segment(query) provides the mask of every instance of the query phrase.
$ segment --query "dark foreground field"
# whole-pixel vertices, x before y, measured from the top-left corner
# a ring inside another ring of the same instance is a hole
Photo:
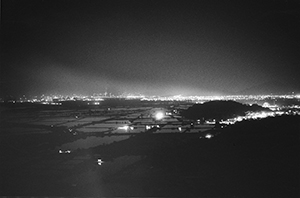
[[[299,142],[300,120],[299,116],[283,116],[254,121],[245,121],[219,131],[219,135],[211,139],[199,138],[199,134],[138,134],[125,140],[108,145],[79,150],[67,155],[60,155],[52,150],[60,139],[50,134],[14,136],[1,136],[1,195],[42,196],[143,196],[150,197],[164,196],[223,197],[299,197]],[[97,156],[101,156],[105,163],[99,167],[96,162]]]

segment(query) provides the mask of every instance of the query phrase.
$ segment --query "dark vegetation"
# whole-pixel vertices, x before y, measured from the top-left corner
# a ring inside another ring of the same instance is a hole
[[[200,119],[200,120],[215,119],[219,120],[220,119],[225,119],[232,118],[232,117],[245,115],[246,111],[251,111],[255,112],[256,111],[269,110],[268,108],[264,108],[260,106],[255,104],[251,106],[249,105],[243,104],[233,101],[212,101],[202,104],[194,104],[193,106],[188,108],[188,109],[181,112],[181,115],[185,117],[186,118],[195,120]]]
[[[43,150],[34,150],[36,144],[40,143],[42,139],[50,146],[56,144],[57,138],[46,138],[50,135],[13,136],[1,137],[1,195],[46,196],[145,196],[155,197],[159,196],[202,197],[299,197],[299,146],[300,116],[280,116],[282,117],[269,118],[241,122],[221,130],[218,136],[211,139],[199,139],[199,134],[138,134],[126,140],[92,148],[79,150],[69,155],[61,155]],[[67,185],[64,181],[81,174],[87,175],[89,171],[99,168],[95,159],[87,160],[69,169],[63,169],[63,160],[71,159],[76,156],[84,156],[88,154],[100,156],[105,161],[111,161],[121,156],[142,156],[141,160],[114,174],[104,177],[100,174],[93,173],[85,178],[76,186]],[[59,164],[45,163],[52,160],[61,160]]]
[[[146,196],[180,196],[213,197],[299,197],[299,146],[300,116],[281,116],[283,117],[268,118],[260,120],[244,121],[221,131],[220,135],[210,139],[200,139],[195,136],[162,134],[164,135],[139,135],[133,138],[115,144],[109,145],[106,148],[100,147],[93,148],[93,152],[98,153],[108,153],[113,157],[125,155],[146,155],[145,163],[150,167],[144,173],[126,178],[121,173],[106,181],[112,184],[122,178],[126,184],[136,185],[136,179],[146,192],[139,194],[128,194],[126,195]],[[123,196],[117,192],[112,196]]]

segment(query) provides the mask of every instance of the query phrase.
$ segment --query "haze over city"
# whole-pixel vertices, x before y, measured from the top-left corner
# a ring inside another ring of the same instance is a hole
[[[248,89],[259,89],[261,85],[271,92],[298,92],[300,83],[296,70],[299,65],[300,36],[299,27],[299,1],[188,1],[138,1],[134,0],[124,1],[112,0],[108,1],[52,0],[48,1],[32,0],[28,1],[2,0],[1,12],[1,96],[31,94],[90,94],[108,91],[115,94],[128,93],[139,93],[147,95],[212,95],[239,94]]]
[[[93,0],[1,0],[0,116],[0,197],[31,197],[234,197],[239,198],[268,197],[299,198],[299,184],[300,80],[299,75],[300,53],[300,2],[296,0]]]

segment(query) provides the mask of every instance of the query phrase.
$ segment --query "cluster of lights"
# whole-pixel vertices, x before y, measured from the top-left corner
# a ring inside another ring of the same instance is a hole
[[[44,104],[52,104],[58,101],[74,101],[78,100],[87,101],[102,101],[106,98],[114,98],[135,99],[139,99],[143,101],[193,101],[197,103],[201,103],[206,101],[217,100],[252,100],[259,101],[267,99],[300,99],[300,94],[278,95],[238,95],[216,96],[187,96],[177,95],[168,97],[154,96],[147,96],[140,94],[128,94],[114,95],[110,93],[108,96],[106,92],[104,93],[94,94],[89,96],[85,95],[75,95],[77,94],[69,95],[59,95],[59,94],[35,96],[29,100],[25,95],[14,102],[23,102],[40,103],[44,102]]]
[[[300,105],[289,105],[291,106],[287,106],[287,108],[291,108],[300,109]]]
[[[213,137],[213,135],[211,134],[207,134],[206,133],[205,138],[209,139]]]
[[[132,130],[135,128],[132,126],[125,125],[125,126],[118,127],[118,129],[128,131],[128,130]]]
[[[41,102],[41,104],[54,105],[62,105],[62,103],[56,102]]]
[[[232,118],[225,120],[220,121],[220,124],[233,124],[237,122],[244,121],[242,120],[256,119],[260,119],[268,117],[272,117],[284,115],[300,115],[300,112],[292,111],[282,112],[284,111],[277,111],[267,112],[261,111],[263,112],[249,112],[244,116],[238,116],[234,118]],[[215,120],[211,121],[206,121],[207,124],[215,124]]]
[[[203,138],[210,139],[214,137],[214,135],[209,133],[208,133],[203,136],[198,137],[201,139]]]
[[[154,128],[160,128],[160,126],[158,125],[147,125],[145,126],[146,130],[148,130]]]
[[[143,95],[126,95],[128,96],[124,96],[124,98],[129,99],[141,99],[146,97]]]
[[[101,165],[105,162],[101,159],[98,159],[97,162],[98,165]]]
[[[185,96],[177,95],[175,96],[166,97],[154,96],[150,96],[142,98],[141,100],[154,101],[196,101],[196,103],[201,103],[205,101],[218,100],[256,100],[275,99],[279,99],[279,98],[283,99],[287,99],[300,98],[300,95],[237,95],[217,96]]]
[[[61,154],[70,154],[71,152],[71,150],[59,150],[58,153]]]

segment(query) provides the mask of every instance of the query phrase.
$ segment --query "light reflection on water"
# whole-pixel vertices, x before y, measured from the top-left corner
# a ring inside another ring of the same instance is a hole
[[[105,144],[110,144],[114,142],[116,142],[127,139],[131,136],[129,135],[121,135],[119,136],[107,136],[101,137],[91,136],[84,139],[80,139],[73,142],[67,143],[64,144],[57,148],[58,149],[66,150],[67,149],[75,150],[78,149],[87,149],[92,147],[99,146]]]

